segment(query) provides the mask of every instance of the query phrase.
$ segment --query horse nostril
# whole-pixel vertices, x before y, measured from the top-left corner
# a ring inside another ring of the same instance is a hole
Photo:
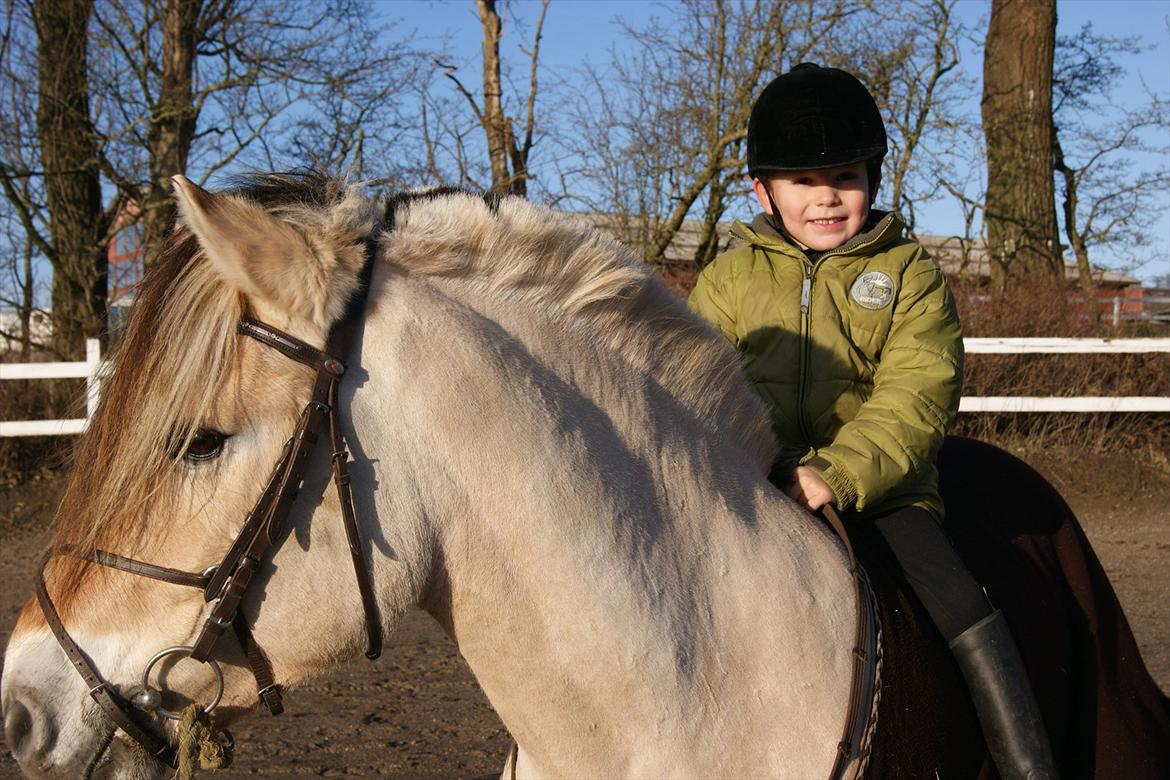
[[[14,756],[20,761],[24,760],[29,749],[28,742],[33,729],[33,722],[31,714],[25,706],[18,701],[12,701],[6,709],[4,720],[4,730],[6,740]]]
[[[30,767],[41,761],[47,753],[53,749],[54,733],[50,723],[43,717],[35,699],[27,702],[12,696],[6,698],[4,710],[4,730],[5,738],[12,755],[28,772]]]

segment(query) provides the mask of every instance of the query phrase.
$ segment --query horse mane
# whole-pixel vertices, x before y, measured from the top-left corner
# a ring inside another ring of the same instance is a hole
[[[395,212],[393,231],[385,235],[385,260],[413,274],[462,277],[480,285],[485,293],[521,302],[568,327],[579,328],[666,389],[686,408],[693,409],[715,432],[730,437],[764,473],[768,470],[777,452],[763,402],[751,391],[740,370],[739,357],[729,343],[666,287],[647,263],[606,234],[570,215],[558,214],[518,198],[495,198],[448,191],[406,201]]]
[[[664,286],[645,262],[587,223],[522,201],[441,189],[395,195],[387,200],[380,259],[413,274],[466,277],[486,291],[539,308],[568,327],[585,328],[627,362],[652,377],[715,430],[729,436],[765,471],[776,451],[763,406],[744,381],[733,349]],[[105,547],[131,554],[149,507],[178,481],[167,477],[202,420],[237,357],[236,325],[245,313],[244,296],[221,279],[190,232],[178,226],[158,259],[149,268],[125,330],[114,349],[100,404],[74,455],[75,476],[68,485],[57,517],[54,544],[86,549]],[[307,229],[326,224],[359,196],[359,186],[316,172],[252,175],[229,191]]]

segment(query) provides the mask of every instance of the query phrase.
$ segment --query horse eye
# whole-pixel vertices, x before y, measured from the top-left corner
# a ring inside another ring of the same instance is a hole
[[[198,429],[184,452],[184,458],[189,461],[204,461],[214,459],[221,454],[225,442],[228,436],[222,432],[210,429]]]

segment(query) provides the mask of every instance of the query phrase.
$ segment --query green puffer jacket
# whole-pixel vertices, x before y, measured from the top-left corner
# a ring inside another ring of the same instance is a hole
[[[875,212],[869,229],[813,261],[773,228],[767,216],[759,215],[750,228],[737,222],[731,234],[744,243],[722,254],[702,272],[689,299],[691,307],[721,330],[743,355],[748,380],[768,404],[781,450],[774,474],[787,475],[800,463],[818,471],[835,493],[838,508],[868,515],[903,506],[921,506],[941,520],[943,513],[934,458],[957,411],[961,390],[963,353],[960,323],[943,274],[919,244],[903,237],[904,225],[897,215]]]

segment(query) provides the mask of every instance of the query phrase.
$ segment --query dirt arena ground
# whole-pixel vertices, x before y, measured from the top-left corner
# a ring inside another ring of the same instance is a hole
[[[286,695],[286,713],[277,719],[257,714],[232,728],[238,744],[235,764],[227,770],[205,776],[227,779],[260,776],[275,778],[323,777],[462,778],[498,771],[509,745],[508,736],[454,648],[427,615],[412,614],[376,663],[358,659]],[[1170,690],[1170,474],[1151,467],[1083,453],[1020,453],[1055,484],[1076,512],[1114,584],[1150,670],[1165,692]],[[58,476],[0,489],[0,641],[5,647],[20,606],[31,596],[34,568],[45,541],[44,528],[54,508],[63,482]],[[0,761],[0,779],[20,776],[6,745]]]

